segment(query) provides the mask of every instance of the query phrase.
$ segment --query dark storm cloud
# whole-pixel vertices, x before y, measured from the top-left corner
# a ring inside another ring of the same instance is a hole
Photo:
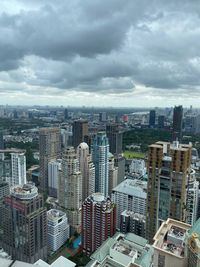
[[[52,94],[49,88],[56,88],[62,90],[72,90],[103,93],[115,93],[132,92],[137,85],[158,90],[171,90],[172,95],[176,90],[188,88],[188,93],[191,88],[196,91],[200,81],[200,9],[198,1],[180,0],[169,1],[153,0],[150,5],[148,0],[124,0],[83,0],[58,1],[52,0],[31,1],[19,0],[9,1],[9,6],[5,8],[8,2],[2,0],[0,18],[0,81],[12,83],[23,83],[22,91],[29,91],[28,86],[35,86],[48,87],[48,93]],[[10,7],[14,8],[9,12]]]

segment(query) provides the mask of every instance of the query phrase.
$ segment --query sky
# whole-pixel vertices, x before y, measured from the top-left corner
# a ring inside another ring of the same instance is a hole
[[[200,4],[198,0],[69,0],[0,0],[0,104],[40,105],[87,106],[140,107],[161,107],[178,105],[199,107],[200,87]]]

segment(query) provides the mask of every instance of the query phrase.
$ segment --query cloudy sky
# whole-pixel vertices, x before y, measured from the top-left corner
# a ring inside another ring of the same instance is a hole
[[[200,4],[198,0],[69,0],[0,0],[0,104],[33,104],[48,105],[125,106],[131,107],[170,106],[177,104],[200,106]]]

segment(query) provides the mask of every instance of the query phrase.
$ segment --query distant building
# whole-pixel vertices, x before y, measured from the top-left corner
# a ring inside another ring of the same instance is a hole
[[[154,128],[155,127],[156,117],[156,111],[154,110],[150,110],[149,115],[149,126],[150,128]]]
[[[68,109],[66,107],[64,110],[64,119],[67,120],[69,119]]]
[[[47,234],[48,248],[52,251],[56,251],[66,242],[69,237],[70,228],[68,222],[67,218],[65,213],[59,210],[52,209],[47,212]]]
[[[82,229],[81,233],[82,237],[82,246],[83,250],[88,256],[92,254],[108,237],[112,237],[115,233],[116,229],[116,216],[115,209],[116,209],[114,205],[109,198],[104,197],[104,195],[100,193],[95,193],[90,196],[83,202],[82,209]]]
[[[117,229],[120,229],[120,217],[122,212],[126,210],[143,215],[146,215],[147,195],[147,182],[143,181],[136,180],[126,179],[114,188],[113,187],[112,194],[112,201],[116,204],[117,224]]]
[[[176,141],[177,140],[181,142],[182,138],[182,134],[183,114],[183,107],[181,106],[175,106],[173,112],[173,122],[172,137],[173,141]]]
[[[117,184],[121,183],[125,178],[125,159],[122,155],[118,154],[120,155],[114,155],[114,163],[115,167],[118,167],[118,177]]]
[[[159,115],[158,118],[158,128],[163,129],[164,129],[165,125],[165,116],[163,115]]]
[[[18,185],[11,188],[11,194],[5,197],[4,201],[3,210],[3,236],[2,245],[4,249],[13,259],[33,263],[39,259],[47,260],[47,224],[46,209],[44,206],[43,198],[39,193],[38,195],[38,190],[31,182],[22,186]]]
[[[39,141],[40,161],[40,188],[44,191],[48,191],[48,164],[51,160],[55,160],[61,157],[61,140],[60,129],[58,128],[41,128],[39,132]]]
[[[100,112],[99,115],[99,121],[102,122],[106,122],[107,120],[107,116],[106,112]]]
[[[129,233],[127,232],[133,233],[144,238],[145,238],[146,224],[146,217],[143,215],[129,211],[125,210],[125,211],[121,213],[120,220],[120,232],[125,233]]]
[[[88,136],[88,121],[81,120],[77,120],[73,122],[73,126],[72,130],[73,134],[72,139],[72,143],[75,149],[76,148],[77,148],[80,143],[84,142],[85,135],[86,136]]]
[[[93,141],[92,148],[92,157],[95,167],[95,192],[99,192],[104,194],[104,196],[108,196],[109,176],[109,144],[108,139],[105,132],[99,132],[96,136]]]
[[[138,174],[139,176],[143,176],[145,175],[147,170],[145,165],[145,161],[141,159],[132,159],[131,163],[129,167],[130,174],[135,173],[133,174]]]
[[[109,141],[109,151],[113,154],[121,154],[122,152],[122,139],[123,135],[119,128],[120,127],[116,124],[107,124],[106,127],[106,134]]]

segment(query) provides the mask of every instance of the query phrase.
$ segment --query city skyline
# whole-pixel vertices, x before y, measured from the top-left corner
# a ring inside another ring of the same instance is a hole
[[[199,5],[194,1],[155,1],[148,5],[146,0],[138,1],[83,1],[78,0],[64,1],[31,1],[15,0],[7,1],[3,0],[0,4],[0,28],[2,33],[0,39],[0,91],[1,99],[0,104],[36,104],[40,105],[103,106],[123,107],[130,106],[138,107],[171,106],[178,105],[198,107],[200,67],[199,54],[199,37],[200,33],[199,20]]]

